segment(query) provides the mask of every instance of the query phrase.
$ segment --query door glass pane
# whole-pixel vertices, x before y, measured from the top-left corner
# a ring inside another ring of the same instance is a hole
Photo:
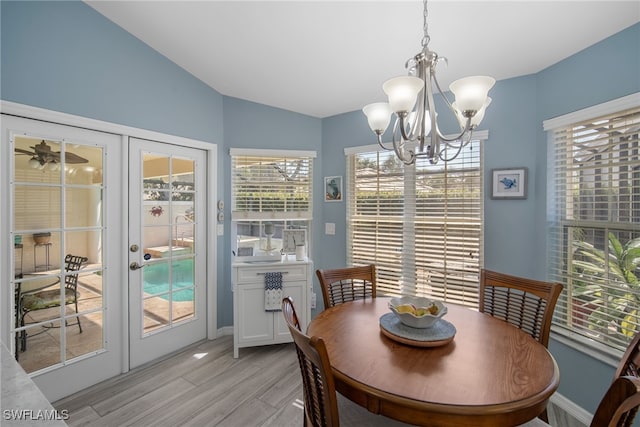
[[[61,174],[63,170],[61,166],[61,145],[59,142],[37,138],[32,138],[25,136],[16,136],[14,141],[14,168],[16,180],[27,182],[57,184],[61,183]]]
[[[103,292],[102,246],[103,240],[103,167],[104,149],[100,147],[19,135],[14,138],[14,173],[12,191],[14,206],[12,221],[12,233],[14,237],[14,283],[15,293],[14,308],[15,320],[13,331],[15,335],[16,357],[27,372],[34,372],[57,364],[66,363],[78,357],[104,348],[103,320],[105,311]]]
[[[95,188],[68,188],[65,193],[65,223],[67,227],[92,227],[99,226],[102,222],[101,214],[102,196],[102,190],[99,186]]]
[[[59,185],[55,186],[33,185],[22,185],[17,182],[14,186],[14,208],[13,217],[15,230],[32,230],[28,233],[33,235],[33,230],[44,232],[52,228],[59,228],[61,215],[61,190]]]
[[[146,264],[142,273],[143,335],[195,317],[194,302],[194,260],[195,224],[194,185],[193,181],[195,161],[171,157],[146,152],[143,156],[143,205],[142,212],[143,234],[142,239]]]

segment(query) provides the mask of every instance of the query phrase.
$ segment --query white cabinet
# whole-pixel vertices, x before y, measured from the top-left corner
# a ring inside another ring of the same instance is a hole
[[[250,263],[240,262],[232,264],[232,275],[234,307],[234,358],[239,357],[239,348],[289,342],[293,341],[281,311],[265,311],[265,272],[282,272],[283,289],[282,294],[283,298],[288,296],[293,299],[298,317],[304,331],[310,318],[310,298],[312,286],[312,275],[313,265],[311,261],[284,261],[273,263]]]

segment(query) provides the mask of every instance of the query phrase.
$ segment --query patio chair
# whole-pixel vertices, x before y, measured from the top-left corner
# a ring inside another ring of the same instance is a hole
[[[78,277],[77,271],[89,260],[86,257],[69,254],[65,256],[64,291],[64,301],[61,301],[59,287],[54,284],[47,289],[31,293],[24,293],[19,296],[20,326],[25,326],[25,317],[29,312],[62,306],[62,304],[67,305],[74,304],[76,313],[78,313],[78,293],[77,289]],[[26,333],[24,330],[21,335],[21,350],[26,351]],[[77,316],[77,323],[80,333],[82,333],[82,328],[79,316]]]
[[[346,302],[359,299],[376,297],[376,268],[374,264],[366,266],[350,267],[324,270],[320,269],[315,272],[321,285],[325,309]]]

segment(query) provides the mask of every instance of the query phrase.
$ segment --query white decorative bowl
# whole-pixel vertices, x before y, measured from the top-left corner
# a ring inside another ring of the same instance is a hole
[[[422,329],[430,327],[434,324],[447,313],[447,307],[445,306],[439,301],[421,297],[414,297],[404,296],[406,297],[392,298],[389,303],[389,307],[402,323],[410,327]],[[425,314],[417,315],[411,312],[398,312],[396,308],[397,306],[410,304],[417,308],[435,306],[437,310],[436,314],[427,313]]]

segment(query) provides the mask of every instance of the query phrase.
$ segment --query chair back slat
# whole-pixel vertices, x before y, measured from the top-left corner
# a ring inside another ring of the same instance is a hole
[[[65,257],[65,272],[72,272],[79,271],[84,264],[88,261],[88,257],[76,256],[78,255],[67,254]],[[73,274],[65,274],[65,288],[70,289],[75,291],[77,286],[78,278],[78,274],[77,273]]]
[[[640,369],[640,333],[637,333],[627,348],[619,364],[614,377],[615,378],[622,376],[629,376],[640,377],[639,373]]]
[[[510,323],[527,333],[548,348],[549,336],[553,313],[558,298],[562,290],[562,285],[558,283],[545,282],[508,275],[483,269],[481,273],[479,303],[479,311],[501,319]]]
[[[376,269],[375,265],[367,265],[369,266],[345,267],[347,268],[317,270],[316,274],[320,282],[323,295],[324,307],[327,308],[353,300],[376,297]]]

